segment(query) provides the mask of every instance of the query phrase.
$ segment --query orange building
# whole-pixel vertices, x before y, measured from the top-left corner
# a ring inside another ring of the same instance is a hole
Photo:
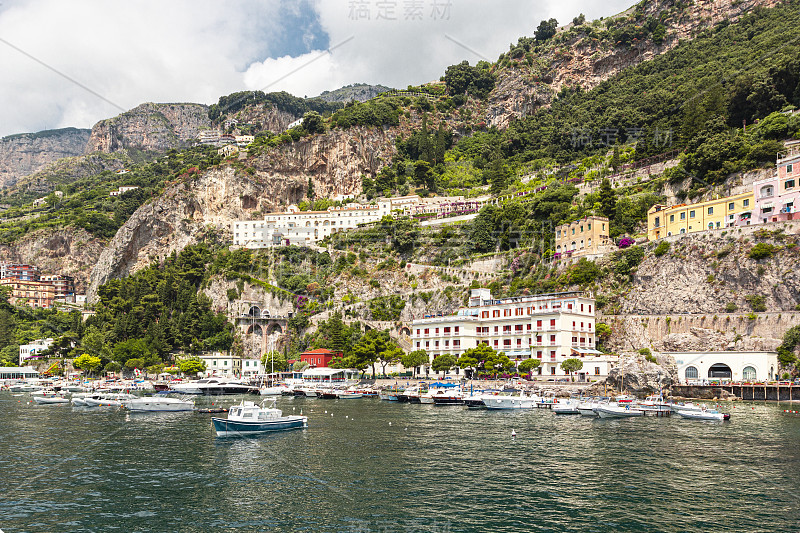
[[[9,287],[11,291],[9,302],[13,305],[25,305],[37,308],[48,308],[52,307],[55,296],[55,288],[52,283],[24,280],[9,278],[4,278],[0,280],[0,286]]]

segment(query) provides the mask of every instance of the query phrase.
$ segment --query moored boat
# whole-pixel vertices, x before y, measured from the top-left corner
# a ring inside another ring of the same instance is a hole
[[[552,406],[552,411],[556,414],[580,414],[578,407],[580,403],[578,400],[572,399],[567,400],[559,401]]]
[[[60,396],[49,396],[51,395],[44,396],[38,395],[34,395],[33,399],[36,404],[69,404],[70,400],[64,397]]]
[[[724,421],[730,419],[730,414],[723,413],[715,409],[702,409],[698,411],[690,410],[685,411],[679,410],[675,412],[683,418],[699,420]]]
[[[169,412],[190,411],[194,410],[194,402],[163,396],[147,396],[131,399],[122,403],[125,407],[134,412]]]
[[[308,417],[295,415],[283,416],[282,411],[273,407],[266,408],[249,401],[243,401],[238,405],[230,408],[227,419],[212,417],[212,424],[218,436],[233,436],[250,435],[269,432],[304,428],[308,427]]]
[[[629,405],[620,405],[616,403],[608,403],[610,404],[601,405],[596,408],[597,414],[602,418],[623,418],[644,416],[644,411],[634,408]]]

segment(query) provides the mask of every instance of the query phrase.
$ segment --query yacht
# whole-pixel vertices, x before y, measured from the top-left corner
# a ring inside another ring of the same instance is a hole
[[[227,419],[212,417],[213,426],[218,437],[231,436],[250,435],[268,432],[304,428],[308,427],[308,417],[295,415],[283,416],[282,411],[273,407],[266,408],[249,401],[243,401],[238,405],[230,408]]]
[[[247,394],[259,394],[259,389],[250,385],[237,380],[216,377],[212,377],[195,381],[173,384],[171,390],[185,394],[222,395]]]
[[[107,393],[105,394],[97,394],[84,397],[83,400],[88,407],[122,407],[125,402],[138,398],[135,396],[130,394],[116,393]]]
[[[69,404],[70,400],[65,397],[65,393],[59,392],[52,389],[43,389],[33,393],[32,398],[36,404]]]
[[[596,410],[597,407],[604,403],[607,403],[607,400],[597,399],[599,398],[590,398],[580,402],[577,407],[579,414],[583,416],[589,416],[594,417],[598,416]]]
[[[158,411],[163,412],[190,411],[194,410],[194,402],[166,396],[161,396],[149,396],[136,398],[123,402],[124,407],[132,411],[145,412],[151,412]]]
[[[537,403],[542,399],[537,396],[520,393],[521,394],[494,394],[484,395],[483,402],[487,409],[494,410],[523,409],[531,409],[535,408]]]

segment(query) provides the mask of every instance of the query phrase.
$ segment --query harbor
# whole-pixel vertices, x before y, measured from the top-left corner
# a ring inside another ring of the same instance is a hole
[[[652,531],[656,520],[667,531],[754,531],[768,523],[773,530],[796,531],[800,518],[793,496],[795,473],[800,463],[794,444],[800,436],[800,417],[781,412],[789,405],[734,402],[731,423],[695,422],[676,417],[615,419],[557,415],[546,409],[498,410],[392,402],[369,397],[355,400],[277,397],[277,405],[284,413],[308,416],[309,428],[248,438],[215,438],[209,413],[133,413],[120,408],[79,408],[28,404],[26,397],[0,391],[0,475],[5,481],[0,516],[3,531],[94,531],[113,527],[130,531],[252,531],[387,532],[422,531],[448,533],[475,531]],[[228,408],[253,396],[196,397],[198,408]],[[720,485],[742,489],[719,490]]]

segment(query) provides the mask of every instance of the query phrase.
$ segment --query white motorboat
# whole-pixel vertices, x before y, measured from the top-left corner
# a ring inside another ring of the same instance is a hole
[[[483,402],[487,409],[494,410],[519,409],[531,409],[535,408],[540,399],[536,396],[521,395],[500,395],[488,394],[483,396]]]
[[[148,396],[136,398],[123,402],[123,405],[131,411],[148,412],[167,412],[190,411],[194,410],[194,402],[163,396]]]
[[[61,396],[41,395],[34,395],[33,399],[36,404],[69,404],[70,400],[66,398]]]
[[[136,396],[128,394],[98,394],[100,395],[95,395],[84,397],[84,401],[88,407],[119,407],[123,406],[125,402],[136,399]]]
[[[591,399],[580,402],[577,407],[579,414],[583,416],[587,416],[594,417],[598,416],[596,410],[596,408],[605,403],[608,403],[598,399]]]
[[[265,396],[279,396],[283,394],[284,390],[287,390],[287,387],[283,386],[264,386],[259,389],[260,395]]]
[[[574,399],[570,399],[563,401],[559,401],[552,406],[553,413],[558,414],[580,414],[578,409],[579,401]]]
[[[622,418],[644,416],[644,410],[634,408],[629,405],[620,405],[616,403],[608,403],[610,404],[601,405],[596,408],[597,414],[602,418]]]
[[[88,405],[85,400],[85,397],[89,395],[87,394],[73,394],[71,399],[71,403],[73,406],[80,407],[84,407]]]
[[[678,409],[677,414],[683,418],[699,420],[704,420],[721,421],[730,419],[730,414],[723,413],[715,409],[702,409],[698,411],[690,410],[684,411]]]
[[[304,428],[308,427],[308,417],[295,415],[283,416],[282,411],[273,407],[266,408],[249,401],[244,401],[238,405],[233,407],[229,411],[227,419],[212,417],[213,426],[218,436],[231,436],[250,435],[267,432]]]
[[[690,402],[683,403],[671,404],[670,403],[670,407],[674,413],[678,413],[679,411],[690,412],[699,412],[706,408],[703,404],[697,404]]]

